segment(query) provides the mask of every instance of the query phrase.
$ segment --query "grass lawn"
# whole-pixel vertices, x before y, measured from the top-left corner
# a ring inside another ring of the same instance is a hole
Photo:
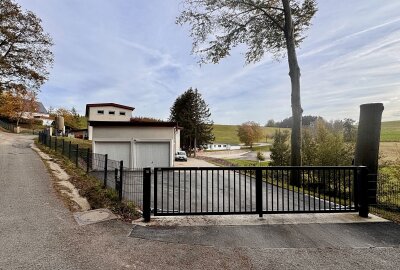
[[[400,142],[400,121],[391,121],[387,122],[382,122],[381,131],[381,142]]]
[[[240,143],[239,139],[237,135],[237,132],[239,125],[224,125],[214,124],[213,129],[213,133],[215,137],[215,142],[220,143],[225,143],[234,145],[238,145]],[[263,131],[263,138],[258,142],[266,142],[266,136],[268,135],[269,137],[275,133],[275,131],[279,128],[266,127],[262,127]],[[281,130],[291,130],[288,128],[281,128]],[[271,139],[268,139],[268,142],[271,142]]]
[[[64,139],[66,143],[67,142],[71,141],[71,143],[75,145],[78,144],[80,148],[92,148],[92,141],[88,140],[79,139],[75,138],[63,137],[58,137],[58,140],[60,140]],[[53,135],[52,140],[55,138]]]
[[[270,145],[265,145],[263,146],[253,146],[253,147],[251,150],[250,148],[248,149],[256,152],[260,151],[262,152],[266,152],[270,151]]]
[[[228,161],[236,165],[237,166],[243,167],[258,166],[268,166],[269,161],[263,161],[259,163],[258,161],[245,160],[237,159],[225,159]]]

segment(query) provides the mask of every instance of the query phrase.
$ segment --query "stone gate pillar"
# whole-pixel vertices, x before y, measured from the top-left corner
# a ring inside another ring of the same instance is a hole
[[[360,107],[360,115],[357,138],[354,165],[357,166],[366,166],[368,169],[368,173],[366,179],[359,179],[364,182],[360,185],[365,187],[367,191],[366,194],[359,194],[359,201],[361,204],[360,215],[367,217],[368,215],[368,204],[376,204],[377,186],[378,161],[382,113],[384,109],[383,103],[372,103],[370,104],[362,104]],[[362,190],[358,189],[359,193]]]

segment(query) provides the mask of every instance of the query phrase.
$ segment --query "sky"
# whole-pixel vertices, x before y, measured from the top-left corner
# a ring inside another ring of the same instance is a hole
[[[240,46],[232,51],[230,56],[216,64],[198,64],[199,57],[191,54],[192,40],[189,35],[188,27],[174,24],[183,7],[180,0],[16,0],[24,9],[31,10],[41,18],[43,27],[53,37],[55,61],[48,80],[41,88],[39,98],[46,108],[75,107],[79,113],[84,114],[86,103],[113,102],[135,107],[134,116],[152,117],[167,120],[174,100],[190,87],[197,88],[210,108],[212,121],[218,124],[238,124],[248,121],[255,121],[263,125],[270,119],[281,120],[291,115],[290,96],[291,90],[287,59],[274,60],[268,53],[260,62],[246,65],[244,58],[246,47]],[[384,103],[383,121],[400,120],[400,13],[400,1],[362,0],[318,0],[318,11],[312,21],[312,25],[306,33],[307,37],[297,51],[301,75],[301,92],[303,115],[319,115],[329,120],[349,118],[358,120],[360,104],[380,102]]]

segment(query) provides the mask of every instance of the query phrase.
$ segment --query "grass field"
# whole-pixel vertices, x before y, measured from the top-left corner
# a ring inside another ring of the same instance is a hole
[[[239,139],[237,135],[237,130],[240,125],[223,125],[215,124],[213,133],[215,137],[215,142],[220,143],[224,143],[236,145],[240,143]],[[387,122],[382,122],[381,133],[381,142],[400,142],[400,121],[391,121]],[[272,135],[279,128],[263,127],[263,138],[258,142],[266,142],[266,135]],[[282,128],[281,130],[290,130],[290,128]],[[268,142],[271,142],[270,138]]]
[[[213,131],[215,138],[215,142],[220,143],[225,143],[229,144],[236,145],[240,143],[239,139],[237,135],[237,132],[239,125],[222,125],[214,124],[214,128]],[[269,135],[267,136],[273,135],[278,128],[266,127],[262,127],[263,131],[263,138],[258,142],[266,142],[266,136]],[[288,128],[281,128],[281,130],[291,130]],[[269,139],[268,142],[271,142],[271,139]]]
[[[236,166],[245,167],[262,166],[268,166],[269,162],[267,161],[263,161],[261,162],[248,160],[234,159],[225,159],[228,161],[232,163]]]
[[[80,139],[74,138],[64,137],[60,137],[57,139],[62,140],[64,139],[66,143],[71,141],[71,143],[75,145],[77,144],[82,148],[92,148],[92,141]],[[54,136],[51,138],[54,139]]]
[[[400,156],[400,142],[382,142],[381,141],[379,150],[380,152],[380,158],[381,158],[380,162],[385,161],[396,161]]]
[[[381,133],[381,142],[400,142],[400,121],[391,121],[387,122],[382,122]]]

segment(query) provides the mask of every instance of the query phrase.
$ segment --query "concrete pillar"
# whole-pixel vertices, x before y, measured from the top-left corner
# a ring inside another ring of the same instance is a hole
[[[377,178],[379,149],[382,113],[384,109],[383,103],[373,103],[369,104],[364,104],[360,106],[360,115],[357,138],[354,165],[356,166],[366,166],[368,169],[367,179],[361,179],[361,181],[367,181],[367,187],[368,191],[366,199],[367,204],[375,204],[376,200]],[[360,194],[360,202],[363,195],[363,194]],[[368,206],[366,210],[368,214]]]

